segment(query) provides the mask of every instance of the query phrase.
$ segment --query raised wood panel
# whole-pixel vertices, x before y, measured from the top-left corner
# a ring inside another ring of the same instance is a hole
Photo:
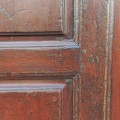
[[[73,40],[73,22],[74,17],[73,12],[74,12],[73,7],[73,0],[9,0],[0,0],[0,51],[0,120],[59,120],[68,120],[79,119],[79,107],[78,109],[79,95],[78,91],[79,89],[79,79],[77,75],[79,71],[79,55],[80,47]]]
[[[71,98],[72,94],[71,92],[72,88],[70,84],[68,84],[68,82],[62,80],[60,81],[57,80],[53,81],[52,80],[48,81],[44,81],[40,80],[38,81],[34,80],[34,81],[27,80],[25,81],[10,81],[12,82],[6,81],[0,81],[0,120],[45,120],[72,120],[72,112],[71,114],[72,108],[72,104]]]
[[[46,34],[44,35],[51,34],[72,34],[73,17],[72,13],[73,7],[72,0],[5,0],[0,0],[0,35],[39,35]]]
[[[63,76],[61,77],[67,76],[71,77],[76,75],[78,73],[79,69],[79,48],[75,42],[69,41],[60,42],[54,41],[47,42],[43,41],[45,42],[1,42],[0,45],[0,78],[6,77],[10,78],[11,77],[30,77],[35,76],[33,77],[48,76]]]

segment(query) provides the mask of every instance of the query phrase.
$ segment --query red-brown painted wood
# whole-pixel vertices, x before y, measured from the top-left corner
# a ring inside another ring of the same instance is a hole
[[[38,77],[42,76],[46,77],[51,76],[74,76],[78,73],[79,69],[79,62],[78,64],[79,58],[79,48],[76,43],[72,42],[57,42],[52,41],[48,42],[12,42],[8,43],[2,42],[0,44],[0,63],[1,67],[0,72],[0,77],[4,77],[8,78],[13,77],[19,77],[17,78],[31,76]]]
[[[79,92],[81,93],[77,93],[79,96],[79,119],[82,120],[108,120],[109,118],[110,105],[109,105],[108,101],[110,101],[110,94],[107,93],[111,90],[108,90],[109,82],[111,80],[109,71],[111,70],[111,67],[109,67],[111,63],[110,58],[108,55],[111,51],[110,46],[111,48],[111,41],[110,37],[112,36],[112,28],[111,26],[113,22],[113,16],[111,15],[113,8],[112,3],[113,5],[113,0],[85,0],[79,1],[81,0],[75,0],[75,9],[78,13],[75,13],[75,25],[76,31],[75,38],[76,42],[80,44],[81,48],[80,57],[80,70],[79,83],[78,81],[79,87]]]
[[[42,120],[103,120],[107,119],[107,108],[109,108],[107,103],[108,95],[107,97],[108,79],[108,65],[109,58],[108,56],[109,38],[110,24],[110,2],[111,0],[46,0],[19,0],[0,0],[0,22],[3,21],[4,23],[0,23],[0,120],[5,120]],[[115,30],[119,33],[119,30]],[[114,72],[119,69],[117,68]]]
[[[14,0],[10,0],[6,1],[2,0],[0,2],[0,20],[1,18],[0,25],[0,33],[1,35],[12,34],[10,33],[19,35],[22,34],[26,35],[29,34],[29,35],[34,34],[38,35],[41,34],[71,34],[72,32],[73,19],[72,14],[73,9],[71,8],[73,7],[72,0],[44,0],[46,1],[40,0],[25,0],[27,1],[21,0],[22,1]]]
[[[70,113],[71,109],[72,109],[70,105],[71,103],[71,89],[72,91],[70,84],[64,80],[57,81],[59,80],[51,81],[38,81],[34,80],[34,82],[27,80],[26,81],[22,81],[8,82],[10,81],[4,82],[0,81],[0,120],[45,120],[71,120],[71,116]],[[66,103],[65,101],[67,101],[67,105]]]
[[[79,46],[74,40],[73,33],[74,7],[73,0],[19,0],[0,0],[0,120],[64,120],[70,120],[77,119],[78,109],[76,110],[78,102],[76,95],[78,87],[74,77],[78,74],[79,70]]]
[[[1,0],[0,3],[1,8],[2,12],[1,11],[0,19],[2,19],[0,23],[0,32],[36,32],[42,32],[47,31],[45,32],[54,31],[61,31],[61,22],[62,16],[60,15],[61,5],[60,7],[61,1],[62,0],[53,0],[55,1],[48,0],[44,1],[40,0],[30,0],[22,1],[24,0],[19,1],[15,0],[16,1],[12,0],[8,1]],[[18,21],[19,20],[21,21]]]
[[[113,57],[112,70],[112,104],[111,113],[112,119],[110,120],[118,120],[120,117],[120,112],[119,114],[120,108],[120,2],[119,0],[115,0],[115,19],[114,30],[114,34],[113,49],[113,55],[112,53]]]

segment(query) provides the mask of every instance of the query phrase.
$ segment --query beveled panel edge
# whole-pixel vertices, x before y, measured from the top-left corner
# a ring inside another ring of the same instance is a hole
[[[62,17],[61,22],[61,31],[54,31],[40,32],[0,32],[0,36],[54,36],[58,35],[56,36],[61,35],[66,37],[68,36],[72,36],[72,32],[71,32],[72,30],[70,29],[74,27],[73,26],[73,23],[72,25],[70,24],[68,27],[68,19],[70,22],[70,16],[74,16],[72,15],[69,16],[69,14],[73,14],[73,12],[71,13],[68,13],[68,8],[70,9],[72,9],[71,6],[68,7],[68,3],[70,6],[72,4],[72,0],[61,0],[61,8],[60,6],[61,10],[61,19]],[[75,18],[71,18],[71,22],[72,20],[73,19]],[[73,5],[72,5],[73,7],[75,6]],[[71,10],[69,11],[71,12]],[[72,26],[71,28],[70,26],[71,26]]]
[[[10,85],[6,84],[0,84],[0,92],[42,92],[40,91],[44,92],[42,91],[46,92],[44,91],[49,91],[49,92],[62,90],[65,86],[64,84],[54,84],[56,85],[51,84],[53,85],[47,84],[48,85],[44,84],[42,85],[38,83],[36,84],[8,84]]]
[[[42,78],[43,79],[50,78],[54,78],[54,79],[58,77],[63,78],[71,78],[75,76],[78,72],[79,68],[78,63],[79,59],[78,52],[79,54],[79,49],[80,47],[73,41],[44,41],[36,42],[31,41],[27,42],[0,42],[0,53],[2,53],[1,59],[1,61],[3,57],[4,59],[1,63],[5,64],[0,67],[4,69],[1,69],[0,76],[0,80],[5,79],[3,80],[10,79],[8,80],[17,79],[26,79],[30,78],[35,79],[33,78],[38,79]],[[21,55],[23,56],[20,61],[19,59],[18,62],[16,58],[14,58],[14,56],[14,54],[18,56],[18,59]],[[14,67],[20,66],[20,64],[27,67],[23,68],[20,67],[20,71],[16,68]],[[14,66],[8,63],[13,60],[14,61],[16,60],[16,63],[14,62]],[[45,60],[47,63],[47,58],[49,58],[48,64],[45,64]],[[21,63],[24,61],[25,62],[26,61],[27,62],[25,65]],[[59,54],[56,58],[56,53],[60,53]],[[31,67],[28,71],[29,66],[31,66],[33,67],[33,69]],[[39,66],[39,70],[35,67]],[[40,64],[38,60],[38,59],[41,60]],[[8,68],[7,69],[4,65],[8,66]],[[22,68],[25,71],[21,72]],[[70,57],[70,64],[68,61]],[[40,55],[43,58],[41,59],[40,59]],[[55,69],[51,69],[52,66]],[[9,71],[5,72],[5,69]],[[34,69],[37,72],[33,72]],[[75,60],[76,62],[74,63],[73,61]],[[56,71],[56,70],[58,70],[57,74]],[[6,57],[8,56],[10,57],[8,58]],[[27,61],[27,59],[31,59]],[[54,64],[56,64],[56,68],[55,66]],[[35,55],[32,54],[35,53]],[[36,56],[39,55],[39,57]],[[9,56],[13,56],[13,57],[11,57]],[[63,67],[64,69],[61,68]],[[44,55],[45,53],[45,57]],[[33,59],[32,57],[33,55]],[[65,57],[65,61],[64,59]]]
[[[0,32],[0,36],[47,36],[45,35],[49,36],[60,35],[64,35],[64,33],[61,29],[61,31],[57,31],[53,32],[49,31],[51,32]]]
[[[10,49],[11,50],[16,49],[16,50],[20,49],[20,50],[24,49],[24,50],[28,49],[35,50],[33,49],[38,50],[42,50],[57,49],[67,49],[71,48],[71,49],[75,48],[79,48],[79,46],[72,40],[68,41],[39,41],[41,42],[35,41],[27,41],[29,42],[25,41],[11,42],[0,42],[0,50]]]
[[[60,99],[59,103],[61,107],[60,106],[61,110],[60,108],[61,115],[60,118],[62,119],[66,119],[73,120],[72,111],[73,106],[72,105],[72,81],[71,79],[67,79],[57,80],[57,78],[55,82],[55,80],[49,81],[48,79],[47,82],[42,80],[40,81],[37,80],[33,81],[28,80],[27,82],[25,81],[0,81],[0,95],[2,94],[17,93],[24,94],[41,93],[39,92],[51,93],[51,94],[55,92],[58,94],[59,94],[59,101]],[[67,100],[67,105],[66,103]]]

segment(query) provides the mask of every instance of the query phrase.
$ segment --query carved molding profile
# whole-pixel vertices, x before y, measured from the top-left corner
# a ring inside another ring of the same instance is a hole
[[[53,35],[51,36],[58,35],[67,35],[71,36],[72,34],[73,20],[73,8],[72,0],[44,0],[46,1],[38,0],[29,0],[23,1],[25,0],[19,0],[21,1],[15,0],[7,1],[1,0],[0,3],[0,35]]]

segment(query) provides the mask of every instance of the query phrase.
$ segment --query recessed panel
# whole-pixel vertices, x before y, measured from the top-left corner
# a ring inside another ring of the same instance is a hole
[[[21,33],[24,33],[24,35],[31,34],[38,34],[36,35],[43,34],[64,34],[67,29],[67,18],[69,15],[69,19],[72,13],[69,9],[71,8],[72,10],[72,6],[70,6],[71,2],[68,0],[0,0],[0,34],[3,35],[14,33],[14,34],[21,35]],[[72,21],[72,18],[71,19]]]
[[[67,120],[69,119],[70,120],[70,113],[71,109],[70,102],[71,101],[70,94],[71,94],[70,87],[67,83],[63,82],[55,81],[56,82],[50,81],[45,81],[47,82],[41,81],[37,81],[33,80],[35,81],[25,81],[7,82],[0,82],[0,120]]]

